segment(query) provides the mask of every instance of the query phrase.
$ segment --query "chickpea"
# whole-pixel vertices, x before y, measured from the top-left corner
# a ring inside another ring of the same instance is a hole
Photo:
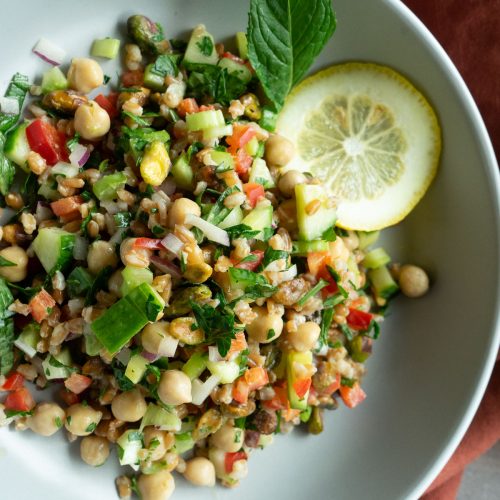
[[[97,62],[88,58],[73,58],[67,75],[70,88],[79,92],[88,93],[103,84],[104,78],[103,70]]]
[[[195,202],[187,198],[177,198],[173,203],[169,209],[168,214],[168,226],[173,229],[176,224],[183,225],[189,228],[193,225],[190,224],[186,224],[185,219],[188,214],[192,214],[199,217],[201,214],[201,209],[199,205]]]
[[[215,468],[211,461],[204,457],[196,457],[186,462],[186,468],[184,472],[184,476],[188,481],[197,486],[203,486],[214,487],[216,478],[215,475]]]
[[[141,419],[146,412],[147,404],[140,390],[136,389],[132,389],[115,396],[112,401],[111,408],[114,417],[125,422],[135,422]]]
[[[135,245],[137,238],[127,238],[121,243],[120,250],[120,255],[122,262],[125,266],[130,266],[142,268],[147,268],[150,264],[150,259],[152,254],[151,250],[146,249],[142,248],[136,248]]]
[[[13,283],[21,281],[25,279],[27,275],[27,270],[28,258],[26,252],[20,246],[12,246],[0,250],[0,256],[16,265],[14,266],[10,266],[0,267],[0,276]]]
[[[83,438],[80,444],[80,452],[82,460],[89,465],[96,467],[105,464],[110,452],[108,440],[106,438],[93,435],[94,436],[88,436]]]
[[[295,149],[293,143],[284,137],[277,134],[274,134],[265,142],[265,161],[271,166],[283,166],[290,162],[295,153]]]
[[[102,417],[102,412],[93,409],[91,406],[78,403],[71,406],[67,409],[65,426],[68,431],[77,436],[87,436],[91,434],[99,423]]]
[[[169,323],[165,321],[159,321],[157,322],[148,324],[142,331],[141,336],[141,343],[144,349],[149,352],[154,354],[158,354],[159,352],[161,342],[167,337],[169,328]]]
[[[279,189],[284,196],[289,198],[294,197],[295,191],[295,186],[299,184],[305,184],[307,181],[306,177],[299,171],[295,170],[290,170],[281,175],[278,181],[278,185]]]
[[[142,474],[138,480],[138,487],[141,499],[142,500],[168,500],[172,495],[175,489],[175,484],[173,476],[166,470],[161,470],[161,471],[148,475]]]
[[[108,290],[115,295],[115,296],[120,297],[122,296],[121,292],[121,288],[123,284],[122,268],[114,272],[111,276],[108,281]]]
[[[74,125],[75,131],[80,134],[83,139],[90,140],[98,140],[110,131],[110,118],[107,112],[94,101],[90,101],[79,106],[75,112]]]
[[[160,430],[152,426],[149,426],[144,429],[144,442],[146,448],[150,449],[150,459],[153,461],[160,460],[169,449],[173,447],[175,443],[175,439],[172,433]]]
[[[215,433],[210,438],[210,445],[229,453],[233,453],[239,451],[243,445],[244,441],[244,430],[233,426],[228,423],[226,423]]]
[[[177,370],[165,370],[161,376],[158,388],[158,394],[162,402],[168,405],[174,405],[176,406],[185,403],[189,403],[192,401],[191,390],[191,380],[184,372]]]
[[[95,275],[104,268],[109,266],[113,268],[117,266],[118,262],[118,259],[113,246],[110,242],[100,240],[92,243],[89,248],[87,259],[89,271]]]
[[[423,296],[429,290],[429,279],[425,271],[420,267],[413,265],[404,265],[400,268],[399,277],[399,283],[402,293],[408,297],[415,298]]]
[[[257,306],[252,308],[252,311],[258,315],[250,324],[246,325],[246,328],[248,335],[251,339],[260,343],[270,343],[281,335],[283,328],[283,320],[280,315],[273,313],[269,313],[266,307],[261,307]]]
[[[320,333],[320,329],[319,325],[311,321],[309,321],[298,325],[295,331],[291,331],[288,335],[288,339],[293,348],[294,349],[300,352],[304,352],[312,350],[315,346],[319,338]]]
[[[27,419],[26,424],[32,431],[40,435],[48,437],[54,434],[60,429],[65,418],[65,412],[60,406],[54,403],[40,403],[35,408],[32,416]]]

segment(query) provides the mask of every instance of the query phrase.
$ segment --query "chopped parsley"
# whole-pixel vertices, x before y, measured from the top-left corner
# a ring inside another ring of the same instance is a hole
[[[272,262],[280,259],[284,259],[287,260],[289,256],[289,253],[283,250],[276,250],[272,248],[269,246],[265,251],[262,263],[262,268],[264,269]]]
[[[312,297],[314,296],[321,290],[325,287],[329,285],[329,284],[326,280],[320,279],[320,281],[312,288],[307,292],[297,301],[297,305],[301,307]]]
[[[212,39],[208,36],[204,36],[201,41],[197,42],[196,44],[202,54],[206,56],[210,56],[213,52],[214,46]]]
[[[85,432],[92,432],[96,429],[97,425],[97,423],[93,422],[89,424],[85,430]]]
[[[9,267],[16,266],[16,264],[11,261],[7,259],[2,256],[0,256],[0,267]]]

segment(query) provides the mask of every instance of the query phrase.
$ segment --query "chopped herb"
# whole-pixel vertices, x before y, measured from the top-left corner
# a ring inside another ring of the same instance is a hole
[[[229,235],[231,239],[242,238],[250,239],[255,237],[262,231],[258,230],[253,230],[250,226],[243,224],[239,224],[225,229]]]
[[[239,376],[243,375],[247,368],[247,365],[249,353],[249,349],[247,348],[242,351],[241,352],[239,356],[239,368],[240,366]]]
[[[156,75],[160,76],[164,78],[167,76],[176,76],[178,72],[177,64],[173,58],[166,54],[161,54],[163,55],[158,56],[156,60],[152,66],[150,72]]]
[[[181,273],[183,273],[183,275],[186,271],[186,267],[185,254],[184,252],[181,252],[180,261],[180,265]]]
[[[269,329],[267,333],[267,340],[269,340],[276,336],[276,334],[274,330],[275,329]]]
[[[7,409],[3,411],[5,412],[4,413],[7,419],[8,418],[19,416],[31,416],[33,413],[33,411],[24,411],[12,410]]]
[[[246,427],[246,417],[240,417],[235,419],[234,420],[234,426],[241,429],[245,429]]]
[[[96,301],[96,296],[99,291],[104,289],[107,285],[108,281],[110,277],[113,272],[113,268],[111,266],[107,266],[98,273],[91,286],[87,293],[85,301],[85,306],[93,305]]]
[[[217,225],[225,219],[229,214],[231,210],[224,206],[224,202],[225,198],[234,192],[240,190],[234,186],[226,189],[221,193],[218,199],[210,211],[206,219],[209,222],[215,225]]]
[[[332,227],[326,230],[322,235],[322,239],[326,241],[332,242],[335,241],[337,236],[335,231],[335,227],[333,225]]]
[[[283,259],[287,260],[289,256],[289,253],[283,250],[275,250],[269,246],[265,251],[262,263],[263,270],[264,269],[272,262],[276,260]]]
[[[339,327],[346,338],[349,341],[353,340],[354,336],[353,332],[351,330],[347,325],[343,324],[341,325],[339,325]]]
[[[206,56],[210,56],[212,54],[214,47],[213,42],[211,38],[207,36],[204,36],[201,41],[196,44],[202,54]]]
[[[324,300],[323,305],[325,309],[334,307],[339,304],[343,302],[344,302],[345,298],[346,298],[342,293],[338,292]]]
[[[341,377],[341,384],[342,386],[346,386],[352,388],[357,381],[356,379],[349,378],[345,377]]]
[[[320,281],[312,288],[307,292],[297,301],[297,305],[301,307],[312,297],[314,296],[321,290],[330,284],[326,281],[320,278]]]
[[[96,429],[97,425],[95,422],[93,422],[87,426],[85,430],[85,432],[92,432]]]
[[[228,271],[231,281],[237,283],[244,285],[244,295],[237,298],[236,300],[241,300],[244,298],[251,298],[255,299],[264,297],[268,297],[277,291],[277,287],[272,286],[267,280],[264,275],[245,269],[235,268],[237,267],[231,267]]]
[[[56,416],[54,420],[57,427],[60,428],[64,425],[63,424],[61,418],[58,416]]]
[[[103,173],[104,172],[108,169],[109,163],[109,159],[105,159],[99,163],[98,168],[99,172]]]
[[[74,147],[78,144],[79,144],[80,136],[78,133],[74,133],[76,134],[71,138],[67,140],[66,144],[67,148],[71,151],[73,151]]]
[[[96,208],[92,207],[89,212],[87,216],[82,221],[80,228],[81,231],[83,236],[85,237],[89,236],[87,231],[88,225],[92,219],[94,214],[96,213]]]
[[[113,374],[120,390],[125,391],[133,389],[136,385],[128,379],[125,375],[125,368],[118,360],[114,359],[112,365]]]
[[[10,267],[18,265],[16,264],[11,261],[10,261],[2,256],[0,256],[0,267]]]
[[[110,76],[105,74],[103,78],[103,83],[104,85],[108,84],[111,79],[111,77]]]
[[[217,246],[214,253],[214,261],[217,261],[221,255],[222,256],[224,253],[224,251],[222,246]]]
[[[320,338],[319,336],[320,349],[328,343],[328,337],[329,331],[333,318],[334,312],[333,307],[328,307],[330,308],[325,308],[322,312],[322,316],[320,328]]]
[[[150,125],[149,121],[146,120],[128,111],[122,111],[122,115],[127,117],[134,121],[136,124],[142,127],[149,127]]]
[[[139,431],[131,431],[133,432],[129,432],[127,438],[129,442],[136,441],[142,441],[143,437],[143,434]]]
[[[254,254],[250,253],[249,255],[240,260],[238,264],[239,264],[247,262],[253,262],[257,260],[258,260],[258,258],[256,254]]]
[[[149,295],[146,304],[146,316],[148,320],[153,322],[157,320],[158,316],[158,315],[161,311],[161,306],[157,303],[155,298],[151,295]]]
[[[129,226],[130,224],[131,218],[131,214],[128,212],[119,212],[114,215],[114,219],[115,225],[118,228],[124,228]]]
[[[163,234],[165,231],[166,230],[162,227],[158,225],[155,225],[151,230],[153,234],[157,236]]]
[[[66,421],[69,427],[71,424],[72,418],[71,416],[67,416],[66,419]]]
[[[159,438],[153,437],[150,442],[149,445],[148,449],[151,451],[155,450],[160,444]]]

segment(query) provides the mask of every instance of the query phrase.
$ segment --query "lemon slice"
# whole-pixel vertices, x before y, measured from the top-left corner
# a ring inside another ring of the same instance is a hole
[[[441,133],[435,112],[420,92],[404,77],[390,68],[370,63],[347,63],[330,67],[311,76],[298,85],[289,96],[278,118],[277,132],[295,143],[297,154],[285,168],[309,172],[321,179],[331,194],[338,199],[338,225],[344,228],[369,231],[383,228],[397,223],[407,215],[424,195],[436,173],[441,149]]]

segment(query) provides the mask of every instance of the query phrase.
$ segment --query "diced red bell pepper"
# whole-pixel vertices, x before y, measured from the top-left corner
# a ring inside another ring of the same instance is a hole
[[[252,391],[257,390],[266,385],[269,381],[268,373],[264,368],[257,366],[246,370],[244,374],[235,382],[233,389],[233,399],[242,404],[247,402],[249,393]]]
[[[229,474],[233,471],[234,463],[240,460],[247,460],[247,457],[248,458],[246,453],[242,451],[237,451],[239,452],[235,452],[231,453],[231,452],[226,453],[225,458],[225,470],[227,474]]]
[[[134,242],[133,246],[136,248],[146,249],[153,250],[163,250],[166,248],[161,244],[162,240],[163,239],[159,239],[147,238],[143,237],[141,238],[137,238]]]
[[[13,391],[9,393],[4,403],[5,409],[8,410],[22,412],[26,412],[31,410],[35,407],[35,402],[30,392],[27,388],[22,387]]]
[[[243,185],[243,189],[247,197],[249,203],[252,208],[254,208],[259,200],[264,197],[265,193],[264,187],[258,183],[247,183]]]
[[[250,387],[243,377],[239,377],[235,382],[233,386],[232,396],[234,400],[241,404],[247,403],[250,391]]]
[[[230,52],[225,52],[222,54],[222,58],[226,58],[243,65],[244,63],[245,65],[245,61],[239,57],[235,55]]]
[[[110,119],[114,119],[118,116],[117,101],[117,93],[112,93],[107,96],[101,94],[97,95],[94,99],[95,102],[108,113]]]
[[[39,118],[30,123],[26,129],[26,134],[30,149],[39,154],[45,159],[48,165],[52,166],[61,161],[68,161],[68,153],[66,145],[66,138],[64,134],[60,132],[51,124]]]
[[[80,207],[85,202],[81,196],[76,195],[56,200],[50,204],[51,208],[55,215],[61,218],[67,222],[77,219],[81,217]]]
[[[193,98],[184,98],[179,104],[177,108],[177,111],[180,117],[183,118],[188,114],[190,114],[195,113],[199,111],[199,107],[195,99]]]
[[[233,125],[233,134],[225,139],[228,145],[228,151],[234,154],[241,148],[247,144],[252,138],[256,136],[256,131],[254,128],[247,125],[237,123]]]
[[[0,388],[0,390],[7,391],[13,391],[19,389],[23,386],[24,382],[24,377],[20,374],[16,372],[13,373],[7,377],[4,383]]]
[[[244,180],[246,180],[248,176],[249,169],[252,164],[253,160],[251,156],[243,149],[239,149],[233,157],[235,161],[235,170],[238,175]]]
[[[46,291],[42,288],[40,292],[35,295],[29,302],[29,306],[32,316],[36,322],[40,323],[50,315],[52,309],[56,304],[56,302],[52,296]]]
[[[75,394],[79,394],[86,390],[90,386],[92,382],[91,378],[81,374],[73,373],[64,382],[65,387],[70,391]]]
[[[271,410],[283,410],[289,408],[289,403],[287,391],[286,382],[282,381],[275,384],[273,387],[275,394],[272,399],[262,401],[263,406]]]
[[[311,386],[311,382],[312,382],[311,378],[304,378],[300,379],[297,379],[293,384],[293,388],[299,399],[302,399],[306,394],[310,388]]]
[[[142,86],[144,82],[144,72],[139,69],[137,70],[133,70],[125,72],[122,75],[121,80],[124,87]]]
[[[264,257],[264,251],[260,250],[255,250],[250,253],[250,255],[256,256],[255,260],[240,262],[233,266],[240,269],[244,269],[248,270],[253,271],[258,268],[262,261]]]
[[[361,331],[364,330],[368,330],[373,317],[373,315],[369,313],[359,310],[360,309],[349,308],[349,313],[346,319],[349,327],[355,330]]]
[[[360,403],[365,400],[366,394],[361,387],[357,381],[352,387],[341,385],[339,390],[344,403],[347,407],[352,409]]]

